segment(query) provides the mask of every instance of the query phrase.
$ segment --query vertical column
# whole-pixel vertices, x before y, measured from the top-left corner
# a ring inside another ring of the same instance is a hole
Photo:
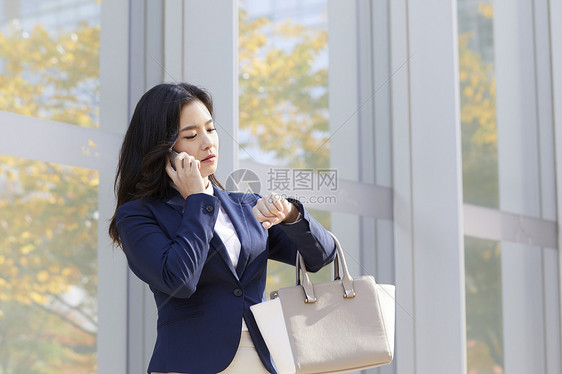
[[[139,99],[146,91],[155,85],[161,83],[163,79],[163,72],[166,68],[163,54],[162,35],[164,31],[163,22],[163,15],[166,10],[161,2],[145,0],[130,3],[129,73],[129,108],[128,119],[130,118]],[[128,317],[127,321],[128,329],[128,373],[138,373],[146,370],[156,339],[156,328],[157,312],[152,293],[147,285],[138,279],[136,275],[129,271],[128,276]],[[166,2],[166,6],[170,7],[175,4]],[[168,77],[164,76],[165,80],[173,80]]]
[[[499,0],[494,2],[494,42],[496,85],[496,98],[498,145],[498,164],[500,209],[507,211],[540,218],[540,196],[538,168],[536,91],[535,76],[532,72],[536,72],[533,43],[533,9],[531,1],[522,1]]]
[[[494,3],[494,40],[497,82],[497,99],[498,156],[500,209],[506,211],[542,218],[554,218],[553,205],[554,200],[550,190],[554,188],[552,154],[552,141],[547,140],[552,130],[550,122],[551,110],[549,101],[551,93],[548,81],[549,76],[548,49],[544,45],[548,31],[543,28],[544,21],[540,18],[546,11],[546,4],[539,0],[531,2],[499,0]],[[502,242],[502,276],[504,351],[505,371],[513,373],[546,372],[547,358],[546,347],[558,345],[552,340],[547,346],[547,333],[552,326],[546,325],[551,311],[545,309],[547,295],[545,291],[552,276],[544,267],[544,257],[548,252],[529,241],[527,246]],[[524,234],[524,227],[521,223],[517,234]],[[528,315],[536,316],[529,321]]]
[[[392,140],[394,202],[394,239],[396,295],[396,340],[395,355],[397,374],[417,374],[416,367],[416,343],[414,289],[414,271],[413,252],[414,248],[412,206],[412,197],[410,113],[409,78],[409,61],[410,57],[408,31],[408,13],[407,0],[393,0],[389,2],[390,12],[390,69],[394,74],[390,82],[391,92]]]
[[[550,16],[549,22],[550,30],[551,66],[552,72],[553,118],[556,177],[556,193],[557,201],[556,206],[557,214],[558,236],[558,271],[560,272],[562,268],[562,257],[560,254],[560,248],[562,248],[562,174],[562,25],[559,21],[562,16],[562,0],[550,0],[549,4]],[[559,300],[562,300],[562,279],[559,272]],[[561,339],[561,332],[559,329],[557,338]],[[558,356],[562,356],[559,348],[557,352]]]
[[[390,82],[394,73],[390,67],[390,27],[389,12],[390,2],[386,0],[374,0],[369,13],[371,36],[369,41],[371,45],[370,49],[372,58],[369,68],[372,72],[372,81],[370,85],[369,96],[363,95],[361,101],[362,105],[368,98],[371,103],[369,107],[372,113],[371,118],[361,118],[361,129],[373,127],[373,135],[371,142],[363,152],[364,157],[371,155],[373,161],[368,164],[374,172],[374,180],[363,179],[363,182],[376,184],[377,186],[392,187],[392,142]],[[378,219],[375,223],[376,231],[376,267],[375,274],[379,282],[390,283],[395,283],[394,266],[393,221]],[[391,372],[386,369],[381,368],[379,372]]]
[[[328,4],[329,70],[330,145],[330,166],[338,171],[338,178],[369,184],[379,184],[388,188],[391,184],[391,145],[390,122],[388,34],[388,5],[386,0],[360,0],[349,2],[330,0]],[[332,229],[343,244],[352,274],[373,274],[379,281],[394,283],[392,229],[392,222],[379,220],[356,213],[331,213]],[[370,373],[395,373],[395,364],[366,371]],[[358,204],[368,204],[376,197],[371,195],[357,195]],[[374,209],[383,209],[380,205]]]
[[[113,183],[117,163],[118,149],[115,148],[114,163],[98,169],[100,180],[98,194],[99,223],[98,228],[98,322],[97,351],[98,369],[100,373],[126,373],[127,365],[127,275],[127,265],[123,254],[117,249],[113,251],[107,232],[107,223],[113,214],[115,203],[113,191]],[[128,119],[128,75],[129,63],[127,46],[129,42],[128,2],[108,0],[101,3],[100,68],[101,94],[100,131],[124,132]]]
[[[542,278],[544,286],[544,295],[545,328],[545,374],[555,374],[561,372],[561,357],[560,353],[561,349],[560,307],[559,282],[559,276],[560,268],[558,262],[559,250],[547,248],[543,249],[542,264],[543,271]]]
[[[535,44],[536,78],[537,95],[536,100],[538,128],[538,145],[540,173],[541,218],[555,221],[557,216],[556,209],[555,174],[553,112],[551,55],[549,21],[549,0],[534,0],[533,5]]]
[[[360,164],[361,168],[360,181],[386,187],[392,187],[392,147],[390,102],[390,82],[392,74],[390,70],[389,0],[358,0],[358,36],[359,62],[358,66],[359,86],[359,124]],[[363,216],[361,220],[362,225],[361,229],[362,241],[360,251],[363,273],[374,275],[378,282],[395,284],[394,264],[393,221]],[[386,374],[396,373],[397,360],[391,364],[367,371],[367,373]],[[383,208],[378,203],[374,209]],[[386,201],[390,205],[392,201]]]
[[[143,93],[152,87],[165,81],[172,78],[167,77],[164,68],[164,46],[162,42],[164,30],[164,9],[167,2],[159,1],[145,0],[144,37],[144,80],[143,78],[144,88]],[[157,324],[157,310],[152,292],[146,284],[142,284],[143,296],[139,301],[139,307],[143,309],[142,318],[143,332],[142,339],[138,343],[139,352],[141,352],[142,360],[136,360],[137,364],[142,362],[142,366],[138,372],[129,367],[130,373],[144,372],[148,366],[156,340]],[[138,282],[138,277],[134,279]]]
[[[514,243],[502,242],[501,266],[503,323],[504,361],[504,369],[506,373],[523,374],[531,372],[546,373],[545,363],[544,308],[543,271],[544,273],[543,260],[540,248]]]
[[[146,353],[144,349],[145,333],[149,330],[145,323],[145,315],[144,302],[147,286],[142,282],[130,271],[128,273],[128,286],[127,299],[128,309],[127,324],[128,330],[127,357],[127,373],[130,374],[144,371],[146,367],[144,365]],[[128,119],[130,119],[137,103],[145,90],[145,56],[146,54],[144,33],[146,16],[145,1],[138,1],[130,3],[130,12],[129,61],[129,78],[128,86],[129,106]]]
[[[358,138],[357,142],[359,181],[363,183],[376,184],[376,155],[378,150],[375,146],[375,138],[376,128],[374,102],[374,55],[376,46],[373,42],[372,23],[372,10],[376,4],[370,0],[357,0],[356,30],[358,61],[357,67],[358,99],[357,107],[358,125]],[[379,233],[376,219],[372,217],[362,216],[359,218],[360,246],[359,251],[360,271],[357,275],[370,274],[381,280],[377,267],[378,263],[378,243]],[[373,199],[373,196],[362,196],[361,199]],[[379,374],[380,369],[368,371]],[[350,113],[355,108],[350,108]],[[387,248],[390,252],[393,248]]]
[[[184,80],[183,69],[183,47],[184,25],[184,4],[182,0],[168,0],[164,2],[164,19],[165,17],[164,27],[164,82],[178,82]]]
[[[185,0],[184,5],[184,18],[183,67],[184,79],[191,83],[202,86],[209,90],[213,97],[214,103],[214,117],[220,140],[219,155],[219,165],[216,175],[223,185],[229,174],[238,168],[238,19],[238,1],[222,0],[207,2],[195,0]]]
[[[463,232],[462,227],[462,200],[457,31],[456,3],[432,0],[425,2],[391,2],[392,71],[407,61],[409,72],[408,78],[398,73],[393,80],[393,141],[395,204],[395,236],[398,301],[398,372],[405,374],[466,373],[466,354]],[[400,310],[410,312],[410,317],[402,316]],[[413,339],[413,347],[403,340]]]
[[[145,55],[145,70],[144,75],[145,91],[154,86],[170,79],[165,75],[164,68],[164,46],[162,42],[163,38],[164,30],[163,24],[164,10],[166,2],[154,1],[146,1],[146,15],[147,13],[145,31],[145,47],[147,52]]]
[[[534,8],[534,23],[537,99],[538,140],[539,164],[540,170],[541,218],[554,221],[561,215],[557,213],[556,198],[556,169],[554,132],[553,103],[553,78],[551,42],[550,18],[549,0],[537,0],[533,2]],[[542,248],[542,275],[544,322],[544,338],[545,374],[551,374],[560,373],[562,369],[561,352],[560,299],[559,291],[560,267],[557,260],[559,256],[559,249]],[[552,36],[552,38],[560,39],[562,30],[558,30],[558,34]]]
[[[337,170],[338,178],[348,180],[359,181],[361,172],[360,164],[361,160],[359,124],[359,87],[358,70],[359,63],[357,23],[357,2],[344,2],[336,0],[328,0],[328,28],[329,72],[328,85],[329,89],[330,167]],[[332,230],[341,242],[346,254],[347,261],[351,274],[361,274],[361,220],[358,215],[346,213],[331,213]],[[357,199],[368,199],[370,196],[358,196]]]

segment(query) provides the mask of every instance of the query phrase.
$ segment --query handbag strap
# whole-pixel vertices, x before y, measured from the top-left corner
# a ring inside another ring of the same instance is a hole
[[[297,276],[297,285],[301,285],[304,291],[305,295],[305,303],[315,303],[317,300],[314,294],[313,285],[307,272],[303,257],[297,251],[297,262],[296,266]],[[300,276],[302,270],[302,281]]]
[[[334,280],[338,280],[340,277],[340,262],[341,264],[341,269],[343,273],[343,278],[341,279],[344,292],[343,297],[346,298],[351,298],[355,297],[355,292],[353,288],[353,279],[350,275],[341,245],[335,235],[329,231],[328,232],[334,240],[337,249],[336,256],[334,260]],[[308,274],[304,261],[300,252],[297,252],[296,265],[296,284],[301,285],[305,293],[305,303],[312,303],[316,302],[316,298],[314,294],[313,285]],[[302,280],[301,277],[301,271],[302,273]]]

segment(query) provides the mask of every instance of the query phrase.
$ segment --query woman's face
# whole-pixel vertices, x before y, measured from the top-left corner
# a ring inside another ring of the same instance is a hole
[[[205,105],[201,101],[197,100],[183,106],[180,114],[179,131],[179,135],[173,148],[177,153],[185,152],[201,162],[200,173],[204,179],[216,171],[218,163],[218,147],[219,139],[210,113]],[[211,155],[215,156],[209,158]]]

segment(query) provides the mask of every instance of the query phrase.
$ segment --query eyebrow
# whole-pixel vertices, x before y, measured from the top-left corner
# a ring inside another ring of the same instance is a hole
[[[188,126],[187,126],[181,129],[180,132],[187,131],[187,130],[191,130],[197,127],[196,125],[190,125]],[[212,118],[210,119],[206,122],[205,123],[204,125],[206,125],[213,122],[213,120]]]

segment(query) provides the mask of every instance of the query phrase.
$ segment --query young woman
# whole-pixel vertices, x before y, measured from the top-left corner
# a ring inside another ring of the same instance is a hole
[[[144,94],[137,105],[122,145],[116,178],[117,207],[109,228],[110,237],[124,250],[130,268],[153,291],[158,311],[157,338],[148,373],[187,373],[198,374],[231,373],[275,373],[275,368],[249,307],[265,300],[266,265],[269,258],[294,265],[298,248],[309,270],[316,271],[332,261],[335,255],[335,243],[325,229],[310,216],[298,200],[281,198],[275,193],[266,196],[226,192],[213,174],[217,170],[219,140],[213,118],[213,107],[210,95],[198,87],[184,83],[158,85]]]

